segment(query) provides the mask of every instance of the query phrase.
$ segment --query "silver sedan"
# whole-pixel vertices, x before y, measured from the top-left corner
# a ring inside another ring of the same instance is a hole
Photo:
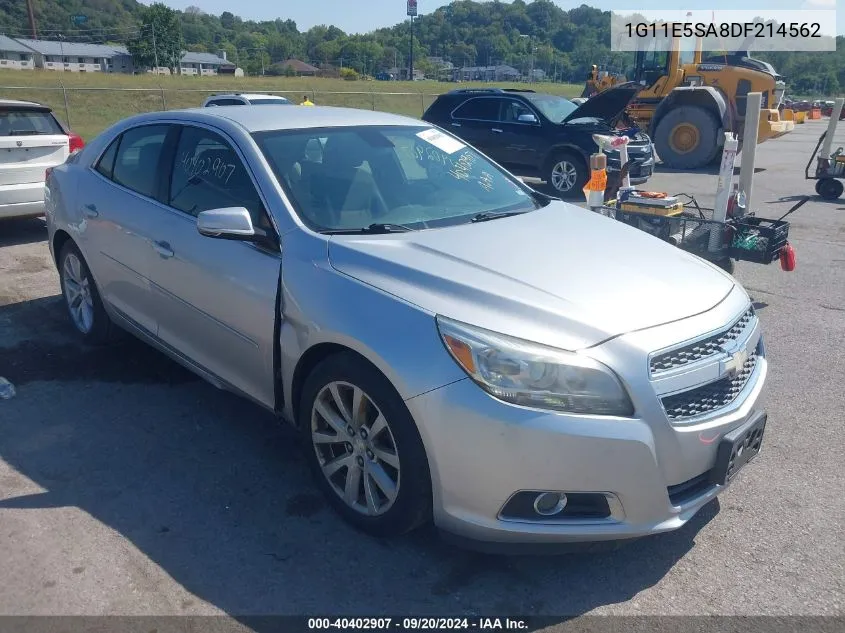
[[[767,417],[756,403],[768,371],[760,328],[747,294],[728,274],[655,238],[598,214],[538,194],[454,136],[416,120],[356,109],[268,107],[214,108],[146,114],[117,123],[47,177],[48,235],[71,323],[91,343],[109,342],[116,326],[138,336],[219,387],[236,392],[273,411],[300,430],[316,480],[339,513],[361,529],[380,536],[405,532],[431,519],[441,530],[466,542],[510,546],[631,538],[679,528],[726,486],[759,450]]]

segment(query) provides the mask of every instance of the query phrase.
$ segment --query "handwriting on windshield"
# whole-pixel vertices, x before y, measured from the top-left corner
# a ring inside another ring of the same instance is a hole
[[[475,181],[483,189],[488,192],[493,191],[495,184],[495,177],[485,170],[476,176],[473,172],[477,162],[477,157],[470,151],[465,151],[455,158],[434,147],[418,145],[415,148],[416,159],[421,163],[426,164],[426,168],[440,168],[457,180],[468,182]]]
[[[194,155],[190,152],[185,151],[182,156],[180,162],[189,179],[197,176],[206,177],[211,177],[216,179],[224,184],[228,183],[236,168],[235,164],[225,162],[219,158],[202,158]]]

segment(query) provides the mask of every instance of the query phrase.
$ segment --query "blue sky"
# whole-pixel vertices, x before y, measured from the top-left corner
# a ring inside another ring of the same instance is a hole
[[[252,0],[242,3],[234,3],[230,0],[163,0],[167,4],[180,10],[194,4],[209,13],[218,15],[227,10],[244,18],[264,20],[279,18],[295,20],[301,31],[319,24],[333,24],[348,32],[366,32],[382,26],[389,26],[406,19],[406,0],[363,0],[358,2],[350,0]],[[670,8],[708,10],[732,9],[791,10],[804,8],[837,9],[837,34],[845,34],[845,0],[749,0],[739,3],[735,0],[709,0],[704,4],[690,0],[683,2],[660,0],[592,0],[583,3],[605,10],[628,9],[633,5],[642,10]],[[418,0],[419,13],[429,13],[441,6],[448,4],[448,0]],[[568,1],[554,0],[558,6],[568,9],[582,4],[581,0]]]

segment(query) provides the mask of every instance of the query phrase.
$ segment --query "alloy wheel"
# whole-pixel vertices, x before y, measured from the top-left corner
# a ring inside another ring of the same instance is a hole
[[[568,192],[575,186],[577,179],[577,171],[575,166],[570,162],[566,160],[562,160],[553,167],[551,175],[551,182],[553,187],[560,192]]]
[[[94,322],[94,308],[91,290],[91,281],[87,275],[79,258],[75,253],[69,253],[65,258],[63,268],[64,294],[71,318],[78,330],[84,334],[88,334],[92,329]]]
[[[334,491],[347,506],[366,516],[378,516],[387,512],[397,499],[400,485],[400,463],[395,440],[388,421],[368,394],[355,385],[344,382],[331,382],[322,388],[314,401],[311,414],[311,439],[322,472]]]

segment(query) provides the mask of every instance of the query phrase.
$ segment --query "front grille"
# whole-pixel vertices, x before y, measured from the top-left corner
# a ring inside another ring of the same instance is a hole
[[[650,374],[656,374],[678,368],[714,355],[723,353],[723,345],[738,339],[755,316],[753,307],[749,307],[745,313],[725,331],[707,338],[656,356],[650,362]]]
[[[730,405],[737,397],[746,385],[756,366],[758,357],[757,350],[753,350],[746,360],[741,370],[733,376],[727,377],[694,389],[662,398],[661,401],[667,416],[672,421],[677,421],[704,415]]]

